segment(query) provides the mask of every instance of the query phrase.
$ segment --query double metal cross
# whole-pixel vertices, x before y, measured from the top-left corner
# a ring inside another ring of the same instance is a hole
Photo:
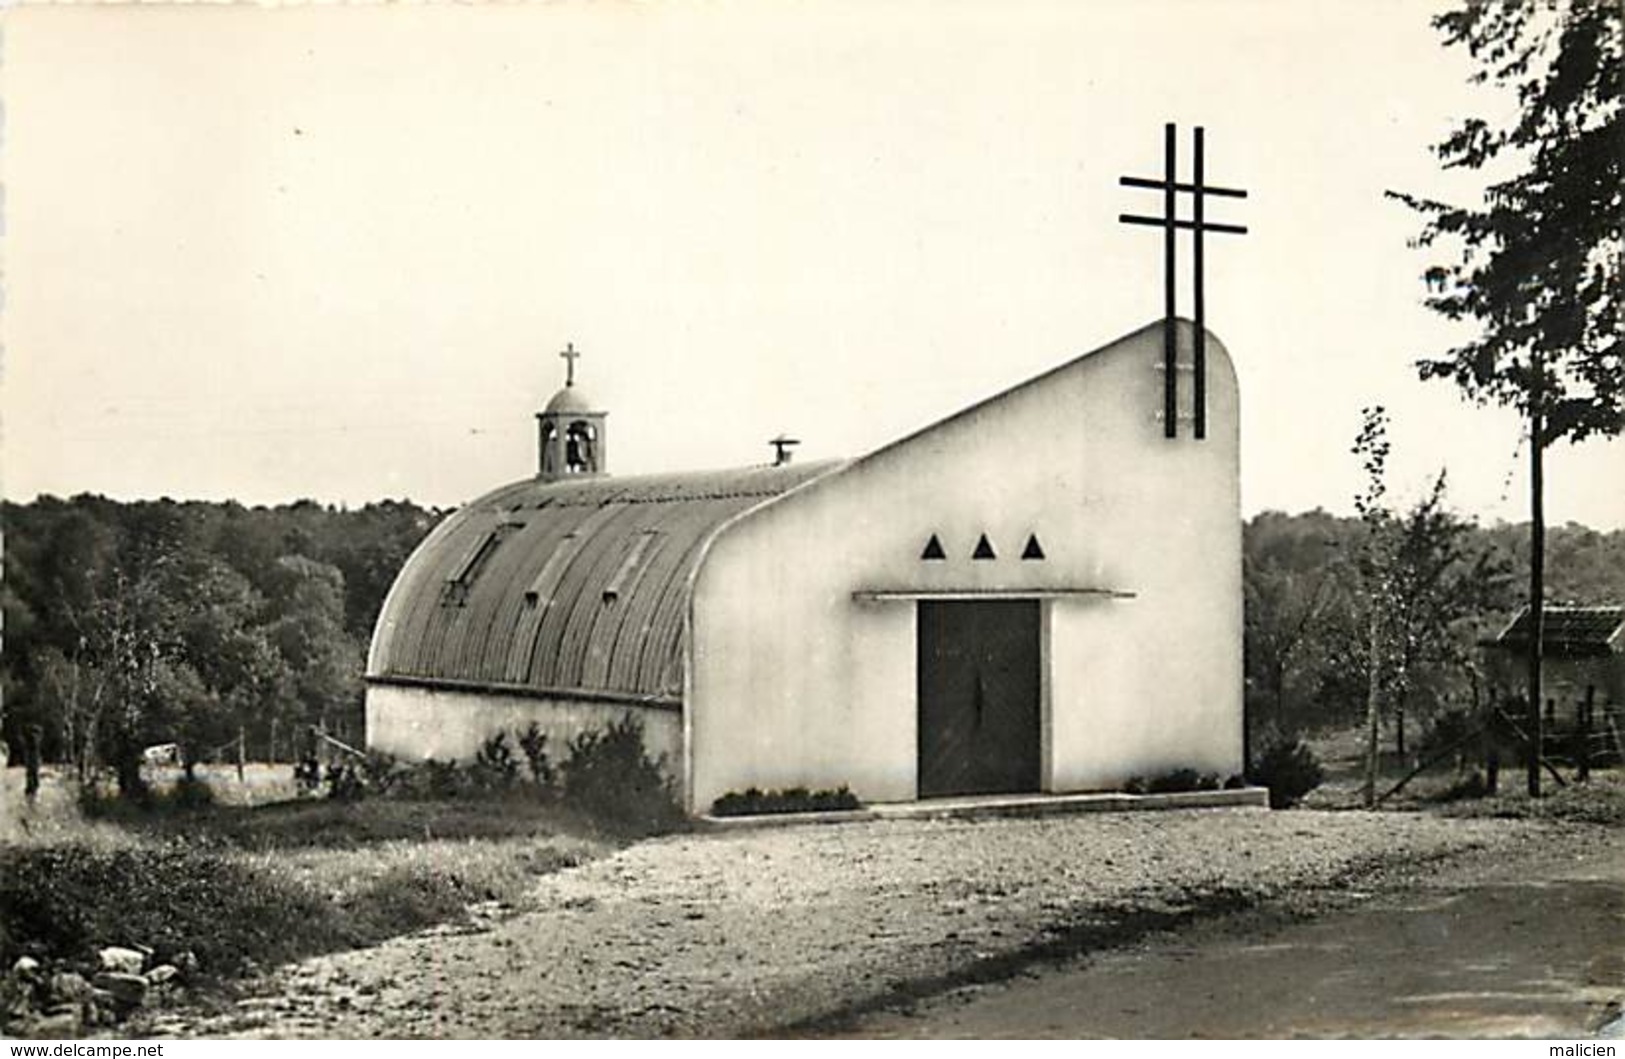
[[[1246,190],[1207,186],[1204,181],[1204,129],[1199,126],[1194,129],[1194,166],[1192,183],[1177,182],[1176,125],[1165,124],[1165,166],[1163,180],[1126,176],[1119,178],[1122,186],[1163,191],[1163,214],[1160,218],[1121,213],[1120,222],[1164,228],[1165,277],[1164,366],[1164,409],[1165,437],[1177,437],[1176,231],[1183,229],[1194,233],[1193,273],[1195,330],[1193,360],[1194,388],[1194,437],[1204,439],[1206,431],[1204,253],[1204,233],[1246,234],[1246,227],[1205,221],[1204,200],[1207,195],[1245,199]],[[1177,219],[1177,194],[1191,193],[1193,206],[1192,220]]]

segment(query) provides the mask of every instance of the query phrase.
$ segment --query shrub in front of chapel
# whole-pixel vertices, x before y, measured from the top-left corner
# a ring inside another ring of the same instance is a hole
[[[409,788],[414,796],[429,799],[455,799],[467,795],[471,788],[467,770],[453,760],[442,761],[431,757],[413,768]]]
[[[715,800],[712,807],[712,816],[729,816],[850,811],[862,808],[862,803],[844,783],[839,788],[812,790],[802,787],[763,791],[755,787],[747,788],[744,792],[730,791]]]
[[[1176,793],[1218,790],[1220,785],[1218,775],[1209,773],[1204,774],[1193,768],[1178,768],[1150,779],[1144,786],[1145,793]]]
[[[644,745],[642,721],[629,714],[601,728],[584,731],[569,741],[569,756],[558,766],[563,801],[568,805],[613,828],[647,834],[670,830],[685,820],[672,785],[661,767],[664,760],[651,760]]]
[[[374,749],[358,764],[364,788],[368,795],[385,796],[401,793],[410,783],[411,769],[392,755]]]
[[[469,770],[471,780],[475,788],[486,793],[498,793],[512,790],[519,781],[519,763],[508,743],[507,732],[498,731],[482,743]]]
[[[359,801],[366,795],[366,789],[362,771],[354,761],[329,763],[324,777],[329,798],[341,801]]]
[[[518,735],[517,742],[524,756],[532,784],[545,794],[553,793],[557,783],[557,773],[551,761],[547,748],[548,735],[533,722]]]
[[[1252,782],[1269,790],[1269,802],[1272,809],[1290,808],[1300,803],[1305,796],[1321,784],[1324,779],[1324,772],[1318,760],[1310,748],[1300,741],[1279,741],[1270,745],[1250,772]]]

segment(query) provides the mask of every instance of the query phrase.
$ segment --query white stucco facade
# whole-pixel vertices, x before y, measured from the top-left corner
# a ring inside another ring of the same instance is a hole
[[[1037,598],[1042,608],[1041,785],[1048,791],[1112,789],[1129,779],[1186,767],[1228,776],[1242,768],[1242,614],[1237,385],[1228,354],[1210,335],[1207,344],[1207,438],[1163,437],[1162,330],[1154,326],[1090,354],[757,509],[722,530],[698,572],[692,602],[685,719],[689,800],[697,811],[730,789],[849,785],[865,801],[910,800],[917,794],[916,598],[1011,596]],[[947,559],[922,562],[921,547],[935,533]],[[1019,558],[1029,534],[1042,543],[1043,561]],[[971,558],[983,533],[998,554],[992,561]],[[1192,330],[1180,327],[1180,362],[1190,364]],[[1180,408],[1190,412],[1189,371],[1184,371]]]

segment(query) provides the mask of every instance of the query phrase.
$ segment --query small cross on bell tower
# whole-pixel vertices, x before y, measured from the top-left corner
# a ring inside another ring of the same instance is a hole
[[[575,385],[575,363],[582,355],[570,342],[559,355],[567,364],[565,385],[554,394],[543,411],[538,413],[539,477],[545,481],[604,474],[607,470],[605,421],[608,413],[593,408],[591,403]]]
[[[566,349],[558,355],[567,362],[567,372],[566,387],[573,387],[574,379],[575,361],[583,354],[573,349],[573,342],[567,342]]]

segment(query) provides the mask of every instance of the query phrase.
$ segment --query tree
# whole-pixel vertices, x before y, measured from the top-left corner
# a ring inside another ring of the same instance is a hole
[[[142,750],[162,732],[153,708],[159,689],[165,684],[164,657],[173,615],[157,584],[164,560],[160,557],[153,565],[132,573],[117,565],[87,607],[73,617],[80,630],[81,661],[105,679],[106,695],[92,723],[91,756],[100,755],[113,767],[121,795],[139,798],[147,789],[141,773]]]
[[[220,691],[200,674],[222,664],[217,650],[230,637],[203,633],[231,625],[244,610],[241,579],[200,551],[195,514],[168,500],[105,510],[106,501],[79,503],[59,527],[87,525],[96,530],[62,538],[102,544],[58,550],[54,539],[46,557],[62,553],[62,559],[50,565],[45,609],[60,632],[53,651],[40,651],[36,679],[61,733],[81,765],[81,774],[98,759],[112,767],[122,796],[140,797],[146,790],[141,768],[144,748],[153,743],[180,740],[193,745],[224,729]],[[95,562],[74,563],[75,555]]]
[[[371,637],[374,623],[386,596],[408,555],[445,513],[432,509],[423,509],[409,502],[381,501],[346,514],[322,554],[313,556],[338,567],[344,578],[345,625],[352,636],[363,642]]]
[[[262,715],[274,711],[288,682],[287,664],[269,640],[263,624],[266,601],[248,580],[217,556],[197,550],[173,565],[166,587],[168,597],[181,602],[169,691],[164,700],[170,738],[180,743],[183,762],[189,777],[201,757],[231,741],[241,740],[247,727]]]
[[[33,688],[29,721],[40,728],[42,737],[48,724],[64,756],[75,765],[78,782],[83,785],[89,777],[95,732],[109,693],[109,683],[106,670],[77,651],[71,657],[54,644],[44,647],[35,660],[37,686]]]
[[[441,513],[391,500],[349,512],[305,501],[273,507],[162,500],[124,503],[85,493],[67,500],[44,496],[26,505],[0,501],[6,543],[0,593],[7,642],[0,656],[0,739],[16,760],[74,762],[83,782],[101,765],[112,766],[127,790],[140,793],[141,749],[151,743],[178,742],[188,767],[229,741],[285,750],[300,723],[325,724],[347,739],[359,727],[363,649],[396,571]]]
[[[1625,113],[1622,109],[1621,10],[1616,0],[1473,0],[1434,19],[1448,46],[1464,46],[1480,66],[1471,79],[1514,92],[1518,116],[1503,128],[1476,117],[1465,121],[1434,150],[1445,168],[1481,169],[1493,162],[1510,168],[1514,174],[1487,187],[1482,207],[1456,206],[1403,193],[1389,193],[1427,218],[1417,244],[1458,249],[1457,260],[1427,268],[1428,307],[1450,319],[1476,321],[1478,335],[1441,356],[1419,361],[1421,377],[1454,380],[1472,401],[1514,407],[1527,419],[1531,478],[1530,608],[1532,628],[1527,695],[1532,734],[1528,770],[1529,793],[1540,795],[1541,656],[1544,594],[1543,453],[1556,440],[1618,435],[1625,424],[1625,338],[1620,329],[1622,286],[1620,243],[1625,222],[1621,143],[1625,143]]]
[[[1361,553],[1360,568],[1364,585],[1366,644],[1366,757],[1362,801],[1367,809],[1375,807],[1380,741],[1379,723],[1384,682],[1391,647],[1390,620],[1395,594],[1395,546],[1394,519],[1386,504],[1386,464],[1391,448],[1386,436],[1388,416],[1381,406],[1362,409],[1363,423],[1352,451],[1361,458],[1366,477],[1365,489],[1355,497],[1355,506],[1367,530]]]
[[[1352,451],[1361,458],[1367,481],[1354,503],[1366,530],[1358,562],[1359,589],[1346,634],[1345,658],[1359,658],[1363,667],[1346,664],[1332,669],[1352,672],[1359,668],[1365,675],[1366,760],[1363,799],[1368,808],[1375,805],[1380,721],[1385,705],[1392,717],[1396,755],[1405,757],[1405,720],[1424,689],[1441,699],[1446,688],[1475,680],[1473,652],[1482,611],[1497,607],[1510,570],[1492,548],[1471,546],[1468,539],[1474,527],[1451,511],[1446,504],[1447,475],[1441,470],[1430,491],[1402,515],[1396,515],[1386,506],[1386,464],[1392,448],[1387,439],[1388,414],[1379,406],[1365,409],[1362,426]]]
[[[346,733],[354,720],[360,697],[361,648],[345,629],[345,586],[343,573],[336,567],[299,556],[283,556],[276,564],[266,636],[292,669],[291,696],[299,711],[298,721]]]
[[[1444,670],[1471,668],[1478,614],[1502,604],[1501,595],[1511,573],[1490,550],[1472,548],[1466,540],[1472,526],[1450,510],[1446,503],[1446,474],[1441,470],[1431,490],[1391,526],[1395,539],[1390,555],[1393,566],[1389,576],[1390,605],[1391,695],[1397,755],[1405,756],[1405,726],[1407,715],[1421,691],[1446,686]]]
[[[1343,530],[1336,519],[1322,512],[1296,518],[1266,511],[1244,528],[1245,671],[1248,765],[1252,765],[1250,750],[1262,742],[1295,738],[1303,729],[1332,719],[1322,697],[1313,694],[1323,681],[1322,664],[1327,653],[1323,642],[1328,620],[1341,593],[1342,564],[1338,561]]]
[[[89,612],[115,559],[117,538],[111,527],[78,502],[45,497],[28,506],[6,503],[0,509],[5,521],[4,582],[0,586],[0,605],[4,608],[5,650],[0,655],[5,694],[4,739],[29,767],[28,788],[37,788],[39,762],[66,756],[76,762],[103,704],[106,672],[87,667],[79,620]]]

